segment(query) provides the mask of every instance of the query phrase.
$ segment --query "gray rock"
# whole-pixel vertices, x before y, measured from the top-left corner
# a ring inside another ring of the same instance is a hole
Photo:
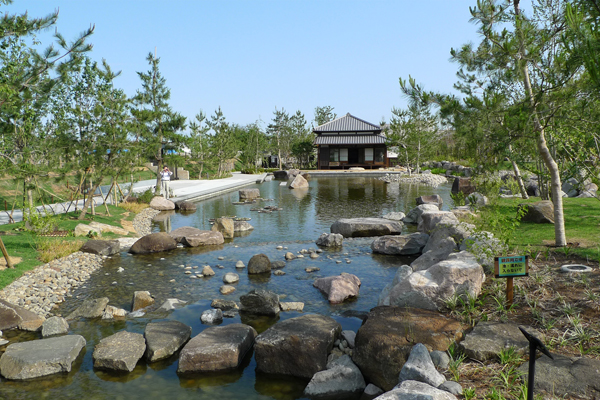
[[[366,384],[359,368],[353,363],[348,355],[344,355],[328,364],[326,370],[315,373],[306,387],[304,391],[304,395],[310,397],[327,396],[340,398],[364,391]]]
[[[69,329],[69,325],[65,318],[54,316],[50,318],[43,322],[42,329],[42,337],[47,337],[55,335],[63,335],[67,333]]]
[[[240,189],[238,193],[239,193],[239,201],[254,200],[260,198],[260,190],[257,188],[247,188],[245,189]]]
[[[482,207],[487,205],[489,201],[487,197],[477,192],[473,192],[465,198],[465,204],[471,206]]]
[[[159,307],[158,311],[170,311],[175,309],[181,307],[187,303],[187,302],[177,299],[168,299]]]
[[[279,303],[279,295],[273,292],[262,289],[254,289],[247,294],[240,296],[241,311],[251,314],[260,315],[268,315],[273,316],[278,315],[280,310]]]
[[[408,234],[410,235],[387,236],[383,236],[376,239],[371,243],[371,248],[374,253],[397,255],[408,255],[419,254],[425,246],[429,238],[429,234],[419,233]]]
[[[412,268],[407,265],[401,265],[397,270],[392,282],[385,286],[381,293],[379,297],[378,305],[390,305],[390,297],[389,297],[391,289],[400,282],[404,280],[414,272]]]
[[[92,239],[85,242],[79,251],[105,256],[109,256],[120,253],[120,243],[115,240],[98,240]]]
[[[175,209],[175,205],[173,201],[168,200],[161,196],[155,196],[150,202],[149,206],[154,209],[157,210],[162,211],[173,210]]]
[[[442,369],[447,369],[450,361],[450,358],[446,352],[434,350],[430,354],[431,359],[433,363],[437,368]]]
[[[405,214],[402,212],[390,212],[390,213],[383,215],[382,218],[397,221],[403,221],[404,217],[405,219]]]
[[[314,314],[310,314],[285,320],[277,323],[256,337],[255,346],[255,357],[258,371],[266,373],[288,375],[309,379],[317,372],[326,368],[328,355],[341,331],[341,325],[332,318]]]
[[[173,238],[176,242],[188,247],[195,247],[207,245],[219,245],[224,243],[223,235],[219,232],[203,230],[188,226],[184,226],[176,229],[170,232],[169,236]]]
[[[272,261],[271,264],[271,268],[274,269],[280,269],[285,267],[286,266],[286,262],[284,261]]]
[[[456,396],[450,393],[433,387],[425,383],[407,380],[401,383],[392,390],[377,397],[375,400],[457,400]]]
[[[441,225],[445,225],[458,224],[459,222],[454,213],[450,211],[428,211],[421,214],[420,222],[419,220],[418,225],[418,231],[430,234],[437,226]]]
[[[318,239],[317,238],[316,243],[318,246],[327,247],[341,247],[343,244],[343,237],[341,234],[333,233],[329,234],[325,233],[322,233]]]
[[[287,312],[290,311],[299,311],[299,312],[303,311],[304,306],[304,302],[281,302],[279,303],[281,311]]]
[[[441,196],[436,194],[434,195],[427,195],[421,196],[416,198],[416,203],[418,207],[418,205],[427,204],[431,204],[436,205],[440,210],[443,204],[443,200]]]
[[[132,304],[132,312],[134,312],[143,309],[152,305],[155,301],[154,299],[148,291],[135,291],[133,295]]]
[[[319,289],[328,299],[331,304],[341,303],[347,299],[358,297],[361,283],[359,278],[353,274],[342,273],[341,275],[322,278],[319,278],[314,281],[313,286]]]
[[[221,371],[237,368],[240,364],[245,356],[251,349],[257,334],[253,327],[242,324],[232,324],[224,326],[209,327],[196,336],[185,345],[180,354],[177,373],[183,373]]]
[[[238,304],[235,301],[229,300],[216,299],[211,302],[211,307],[217,309],[224,311],[234,310],[238,310],[239,308]]]
[[[246,221],[234,221],[234,232],[246,232],[254,229],[254,228],[251,224]]]
[[[399,375],[399,382],[412,380],[426,383],[434,387],[437,387],[446,381],[445,377],[437,371],[433,363],[426,347],[422,344],[418,342],[412,349],[408,359],[402,368]]]
[[[224,239],[230,239],[234,238],[234,232],[235,232],[233,219],[229,218],[216,218],[211,228],[211,231],[216,232],[220,232],[223,236]]]
[[[103,320],[112,319],[116,317],[125,317],[128,313],[126,310],[109,305],[107,305],[103,313],[102,318]]]
[[[186,212],[196,211],[198,209],[197,208],[196,204],[189,201],[183,201],[175,202],[175,208],[181,211]]]
[[[98,298],[99,299],[84,300],[81,306],[80,306],[67,316],[67,319],[70,320],[75,319],[80,317],[85,318],[98,318],[102,316],[104,310],[108,304],[109,300],[108,297]]]
[[[204,276],[214,276],[215,274],[214,270],[208,265],[206,265],[203,267],[202,274]]]
[[[527,203],[519,204],[519,208],[525,208],[526,210],[521,220],[525,222],[544,223],[554,223],[554,207],[552,201],[541,201],[534,203]]]
[[[422,214],[427,211],[439,211],[439,209],[436,205],[430,204],[424,204],[416,207],[409,211],[403,220],[404,224],[418,224]]]
[[[200,318],[202,322],[202,323],[211,325],[223,323],[223,314],[221,309],[210,309],[212,310],[207,310],[203,311]]]
[[[383,390],[375,385],[371,383],[369,383],[366,387],[364,391],[364,393],[366,396],[373,397],[377,396],[383,393]]]
[[[42,325],[45,319],[30,311],[18,306],[3,300],[0,300],[0,330],[16,328],[29,331],[37,331]]]
[[[570,398],[587,399],[591,400],[600,398],[600,380],[598,379],[600,368],[600,361],[595,359],[576,357],[571,358],[557,354],[553,354],[554,361],[544,355],[536,360],[535,387],[535,392],[544,391],[550,395]],[[523,375],[525,382],[528,378],[528,363],[523,363],[518,369]]]
[[[239,260],[236,263],[235,268],[240,269],[242,269],[246,267],[243,261]]]
[[[286,252],[284,258],[285,256],[285,259],[289,261],[289,260],[293,260],[293,259],[297,258],[294,254],[290,252]]]
[[[234,273],[228,272],[230,273],[226,273],[223,278],[223,282],[226,284],[230,284],[234,283],[239,282],[239,275]]]
[[[101,340],[95,347],[92,357],[95,368],[102,369],[132,372],[138,361],[144,354],[146,347],[144,336],[140,334],[125,331],[121,331]]]
[[[34,378],[59,373],[70,372],[73,362],[78,356],[87,343],[81,335],[67,335],[63,336],[10,344],[0,359],[0,374],[7,379],[14,380],[21,380]]]
[[[403,224],[402,222],[394,221],[382,218],[355,218],[351,219],[341,219],[333,223],[330,229],[332,233],[336,233],[340,234],[344,237],[368,237],[373,236],[396,235],[401,233]]]
[[[347,341],[348,345],[350,348],[354,348],[355,344],[356,332],[349,330],[343,330],[341,334],[342,338]]]
[[[178,321],[162,321],[147,323],[144,333],[146,344],[145,359],[149,362],[153,362],[168,358],[180,349],[189,339],[191,335],[192,328]]]
[[[308,182],[302,175],[298,174],[289,185],[289,188],[292,189],[306,188],[310,187]]]
[[[411,268],[415,271],[419,271],[426,270],[438,263],[447,259],[449,255],[459,250],[458,247],[453,238],[449,237],[434,242],[431,246],[425,246],[429,249],[411,263]]]
[[[268,257],[264,254],[257,254],[252,256],[248,263],[248,274],[254,274],[271,273],[271,263]]]
[[[438,389],[446,391],[452,394],[457,396],[461,396],[463,394],[463,390],[462,385],[461,386],[458,382],[452,381],[447,381],[438,386]]]
[[[513,347],[517,353],[522,355],[527,353],[529,344],[527,340],[518,328],[518,324],[509,323],[487,322],[479,322],[465,337],[458,345],[459,349],[468,357],[475,360],[482,361],[498,359],[500,352],[509,348]],[[543,337],[537,331],[529,327],[525,328],[542,340]]]

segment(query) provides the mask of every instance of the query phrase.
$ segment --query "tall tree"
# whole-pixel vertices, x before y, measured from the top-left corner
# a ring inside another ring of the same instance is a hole
[[[198,178],[201,179],[205,164],[209,157],[209,140],[208,133],[211,128],[207,125],[206,116],[204,112],[201,109],[198,114],[196,114],[194,121],[190,122],[189,126],[190,130],[190,138],[189,145],[192,159],[196,162],[195,166],[193,167],[193,171],[198,173]]]
[[[335,107],[329,106],[325,106],[321,107],[316,107],[314,113],[314,119],[315,127],[322,125],[326,123],[334,120],[338,116],[333,111]]]
[[[268,126],[266,131],[271,141],[272,147],[278,152],[278,166],[281,171],[282,168],[282,157],[288,158],[291,149],[290,146],[291,131],[290,126],[290,116],[284,109],[278,110],[276,107],[272,121]]]
[[[160,59],[149,53],[146,59],[150,66],[150,70],[146,72],[138,72],[142,85],[142,89],[137,91],[133,99],[134,107],[131,111],[137,121],[137,131],[141,142],[151,156],[151,159],[157,163],[156,184],[155,194],[160,194],[160,173],[169,150],[175,152],[185,143],[185,138],[181,132],[186,128],[186,117],[172,110],[169,104],[171,92],[166,84],[166,80],[162,75],[159,69]]]
[[[228,172],[229,167],[234,158],[237,154],[237,150],[233,134],[233,128],[228,124],[220,107],[219,107],[211,117],[207,124],[212,132],[210,139],[211,151],[211,157],[214,163],[217,167],[217,173],[219,177],[221,177]]]

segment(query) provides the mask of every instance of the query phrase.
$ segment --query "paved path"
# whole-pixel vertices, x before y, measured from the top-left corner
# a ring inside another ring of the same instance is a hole
[[[174,195],[171,200],[175,201],[186,200],[198,200],[219,195],[223,193],[253,184],[263,182],[268,174],[253,175],[249,174],[233,173],[233,176],[229,178],[210,180],[177,180],[170,183]],[[45,207],[49,212],[62,213],[75,210],[75,203],[66,202],[49,205]],[[157,180],[147,180],[134,183],[133,188],[133,193],[141,193],[155,186]],[[6,224],[11,222],[8,213],[4,211],[0,213],[0,225]],[[22,210],[15,210],[13,214],[14,222],[19,222],[23,220],[23,214]],[[101,196],[94,196],[96,208],[104,203]],[[83,205],[83,200],[78,201],[77,209],[81,209]],[[44,208],[41,206],[37,208],[41,211]],[[122,189],[125,190],[125,186],[121,185]]]

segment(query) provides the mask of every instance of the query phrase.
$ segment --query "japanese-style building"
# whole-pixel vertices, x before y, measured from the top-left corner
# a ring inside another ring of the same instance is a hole
[[[318,158],[318,169],[343,169],[353,167],[378,168],[387,166],[387,139],[382,133],[382,127],[357,118],[348,113],[344,116],[317,127],[312,130],[317,135],[314,142],[317,148]]]

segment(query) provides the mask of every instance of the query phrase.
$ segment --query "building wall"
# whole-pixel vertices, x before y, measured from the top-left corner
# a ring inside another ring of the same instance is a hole
[[[341,169],[353,167],[375,168],[388,167],[387,152],[386,145],[321,145],[318,148],[318,169]]]

